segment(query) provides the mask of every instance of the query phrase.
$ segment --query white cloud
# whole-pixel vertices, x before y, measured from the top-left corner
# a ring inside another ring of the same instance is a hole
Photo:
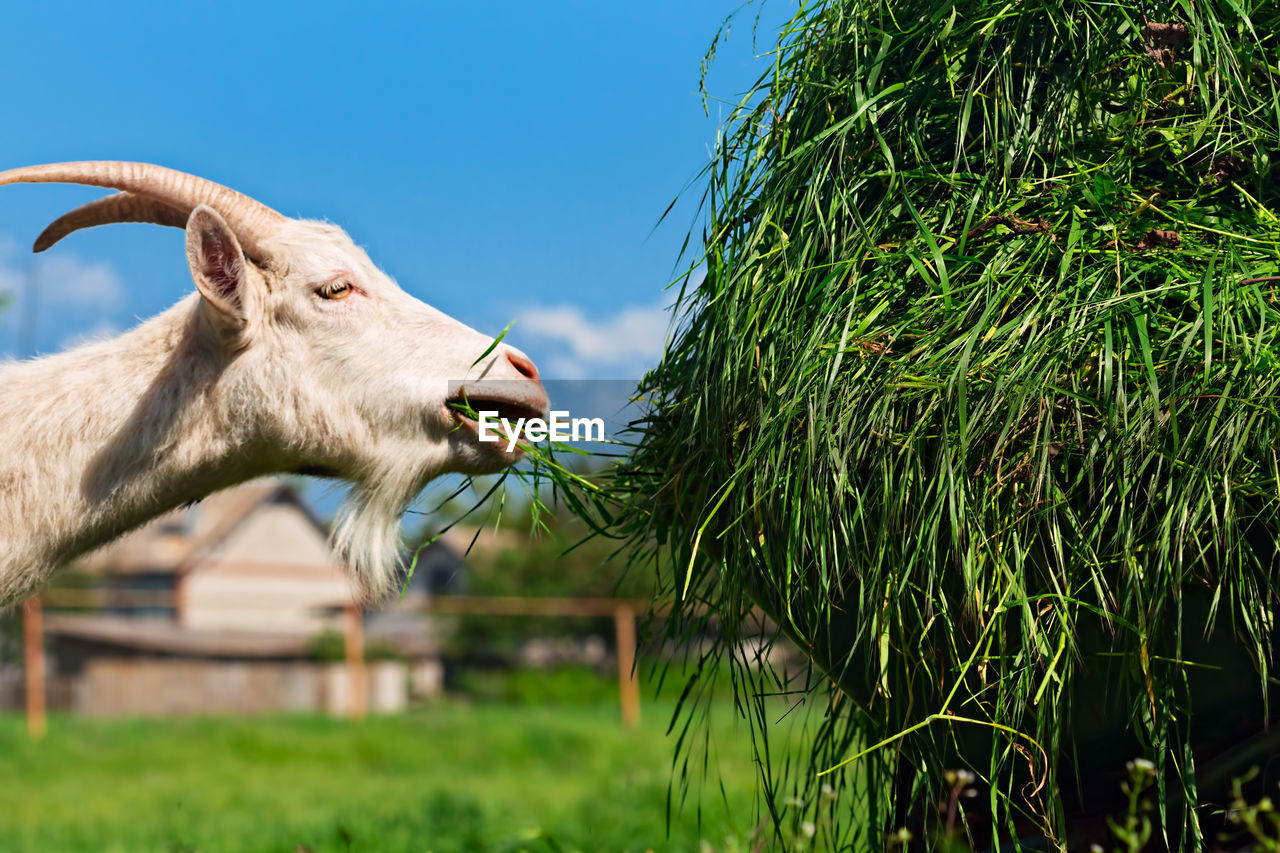
[[[544,375],[565,379],[580,378],[609,371],[635,373],[656,363],[663,351],[670,319],[669,309],[661,304],[647,307],[630,305],[611,317],[598,320],[589,319],[577,306],[532,307],[523,311],[515,325],[518,337],[523,340],[532,335],[556,341],[563,345],[545,359]],[[541,353],[547,353],[547,347],[540,347]]]
[[[37,267],[36,282],[43,296],[53,303],[89,308],[113,309],[122,303],[124,295],[123,286],[119,277],[111,266],[104,262],[85,262],[68,255],[59,255],[42,260]]]
[[[28,275],[33,276],[33,284],[39,289],[40,301],[44,303],[103,310],[112,310],[123,303],[124,291],[120,277],[107,262],[87,262],[67,253],[34,259],[30,261],[21,260],[17,244],[8,236],[0,236],[0,291],[19,299],[25,287]]]
[[[0,295],[8,300],[11,307],[0,315],[0,325],[10,327],[21,318],[33,316],[39,327],[38,343],[42,352],[51,341],[61,341],[60,348],[117,333],[117,329],[111,319],[124,305],[126,294],[121,278],[109,262],[87,261],[65,252],[45,257],[32,257],[9,236],[0,234]],[[28,316],[19,305],[29,285],[34,288],[36,313]]]
[[[0,296],[7,298],[15,298],[21,291],[23,283],[23,277],[20,272],[10,267],[0,263]]]

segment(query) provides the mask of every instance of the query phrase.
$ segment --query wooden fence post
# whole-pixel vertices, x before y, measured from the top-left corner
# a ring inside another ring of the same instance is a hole
[[[615,621],[621,717],[625,726],[634,727],[639,723],[639,689],[635,664],[637,638],[636,631],[636,612],[630,604],[620,604],[615,611]]]
[[[27,724],[29,737],[39,740],[46,734],[45,669],[42,618],[42,604],[39,598],[32,596],[23,603],[23,621],[26,709]]]
[[[348,696],[347,708],[348,716],[354,720],[360,720],[364,718],[366,710],[366,673],[365,669],[362,612],[358,604],[350,603],[345,606],[345,650]]]

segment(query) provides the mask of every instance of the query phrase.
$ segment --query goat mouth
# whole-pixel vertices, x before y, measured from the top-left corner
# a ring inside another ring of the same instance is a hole
[[[488,434],[497,437],[497,441],[486,441],[505,454],[517,455],[524,451],[518,444],[508,452],[509,439],[501,424],[494,424],[495,419],[507,423],[507,428],[514,431],[516,423],[546,418],[546,409],[507,399],[486,398],[467,395],[460,395],[445,401],[453,419],[480,438],[480,426],[479,417],[486,417],[489,425]]]

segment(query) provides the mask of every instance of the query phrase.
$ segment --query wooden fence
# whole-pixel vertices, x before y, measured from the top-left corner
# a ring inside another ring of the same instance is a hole
[[[521,616],[614,617],[621,719],[626,726],[636,726],[639,721],[639,690],[635,666],[637,612],[651,605],[647,600],[604,598],[537,598],[451,595],[431,597],[423,608],[429,612],[448,614],[472,614]]]
[[[620,713],[623,724],[634,727],[640,720],[639,691],[636,675],[637,614],[651,605],[647,600],[604,598],[540,598],[461,596],[434,596],[413,609],[424,613],[508,616],[585,616],[612,617],[615,625]],[[92,589],[49,589],[23,604],[26,713],[29,736],[39,740],[46,732],[45,675],[43,608],[172,607],[176,603],[172,592]],[[349,693],[345,706],[348,717],[359,720],[366,714],[367,675],[364,657],[363,618],[360,608],[353,604],[344,607],[346,685]]]

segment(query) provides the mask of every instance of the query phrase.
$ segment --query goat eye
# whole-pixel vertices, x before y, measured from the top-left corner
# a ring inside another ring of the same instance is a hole
[[[322,298],[329,300],[339,300],[344,299],[351,294],[352,288],[349,282],[343,278],[326,283],[317,290],[317,294]]]

